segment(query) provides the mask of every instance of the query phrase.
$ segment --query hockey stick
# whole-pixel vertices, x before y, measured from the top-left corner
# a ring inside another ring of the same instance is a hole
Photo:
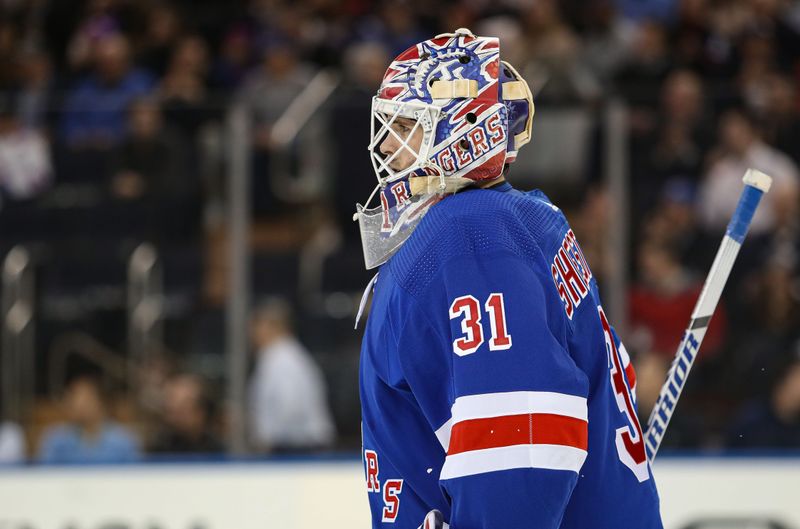
[[[689,323],[648,421],[648,425],[645,437],[648,459],[652,462],[655,457],[682,391],[724,287],[761,198],[770,188],[772,179],[768,175],[753,169],[748,169],[743,179],[745,186],[717,253],[693,312]]]

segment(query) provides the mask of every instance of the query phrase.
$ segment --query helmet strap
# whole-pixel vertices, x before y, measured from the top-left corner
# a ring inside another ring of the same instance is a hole
[[[412,195],[439,194],[439,195],[452,194],[466,187],[475,183],[473,180],[461,177],[451,177],[432,175],[427,176],[414,176],[409,178],[409,185]]]

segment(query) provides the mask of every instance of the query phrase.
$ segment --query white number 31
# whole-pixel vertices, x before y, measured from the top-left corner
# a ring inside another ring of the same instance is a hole
[[[481,309],[479,301],[471,295],[465,295],[457,298],[453,301],[449,309],[449,316],[451,320],[461,317],[461,328],[463,335],[452,342],[454,353],[459,356],[465,356],[476,352],[484,342],[481,320]],[[491,293],[484,305],[486,311],[489,317],[491,328],[491,338],[489,342],[489,349],[493,351],[509,349],[513,343],[507,328],[503,293]]]

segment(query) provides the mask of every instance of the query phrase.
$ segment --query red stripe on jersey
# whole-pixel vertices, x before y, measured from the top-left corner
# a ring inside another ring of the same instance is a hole
[[[570,446],[584,450],[588,450],[588,425],[586,421],[567,416],[551,414],[523,414],[517,415],[466,420],[453,425],[448,452],[448,456],[468,451],[526,444],[548,444]]]
[[[588,422],[571,417],[549,414],[539,414],[533,416],[533,444],[544,444],[563,445],[570,446],[584,450],[588,450]]]
[[[625,368],[625,371],[627,378],[630,389],[634,389],[636,385],[636,374],[632,363],[629,363]]]

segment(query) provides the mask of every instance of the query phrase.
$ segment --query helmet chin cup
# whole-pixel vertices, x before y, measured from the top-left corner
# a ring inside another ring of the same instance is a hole
[[[412,233],[430,207],[443,198],[441,193],[421,194],[413,195],[410,190],[409,178],[405,177],[384,186],[378,184],[365,205],[357,204],[354,220],[358,220],[366,269],[371,269],[383,264],[396,252]],[[376,193],[380,198],[380,205],[370,208],[369,204]]]

